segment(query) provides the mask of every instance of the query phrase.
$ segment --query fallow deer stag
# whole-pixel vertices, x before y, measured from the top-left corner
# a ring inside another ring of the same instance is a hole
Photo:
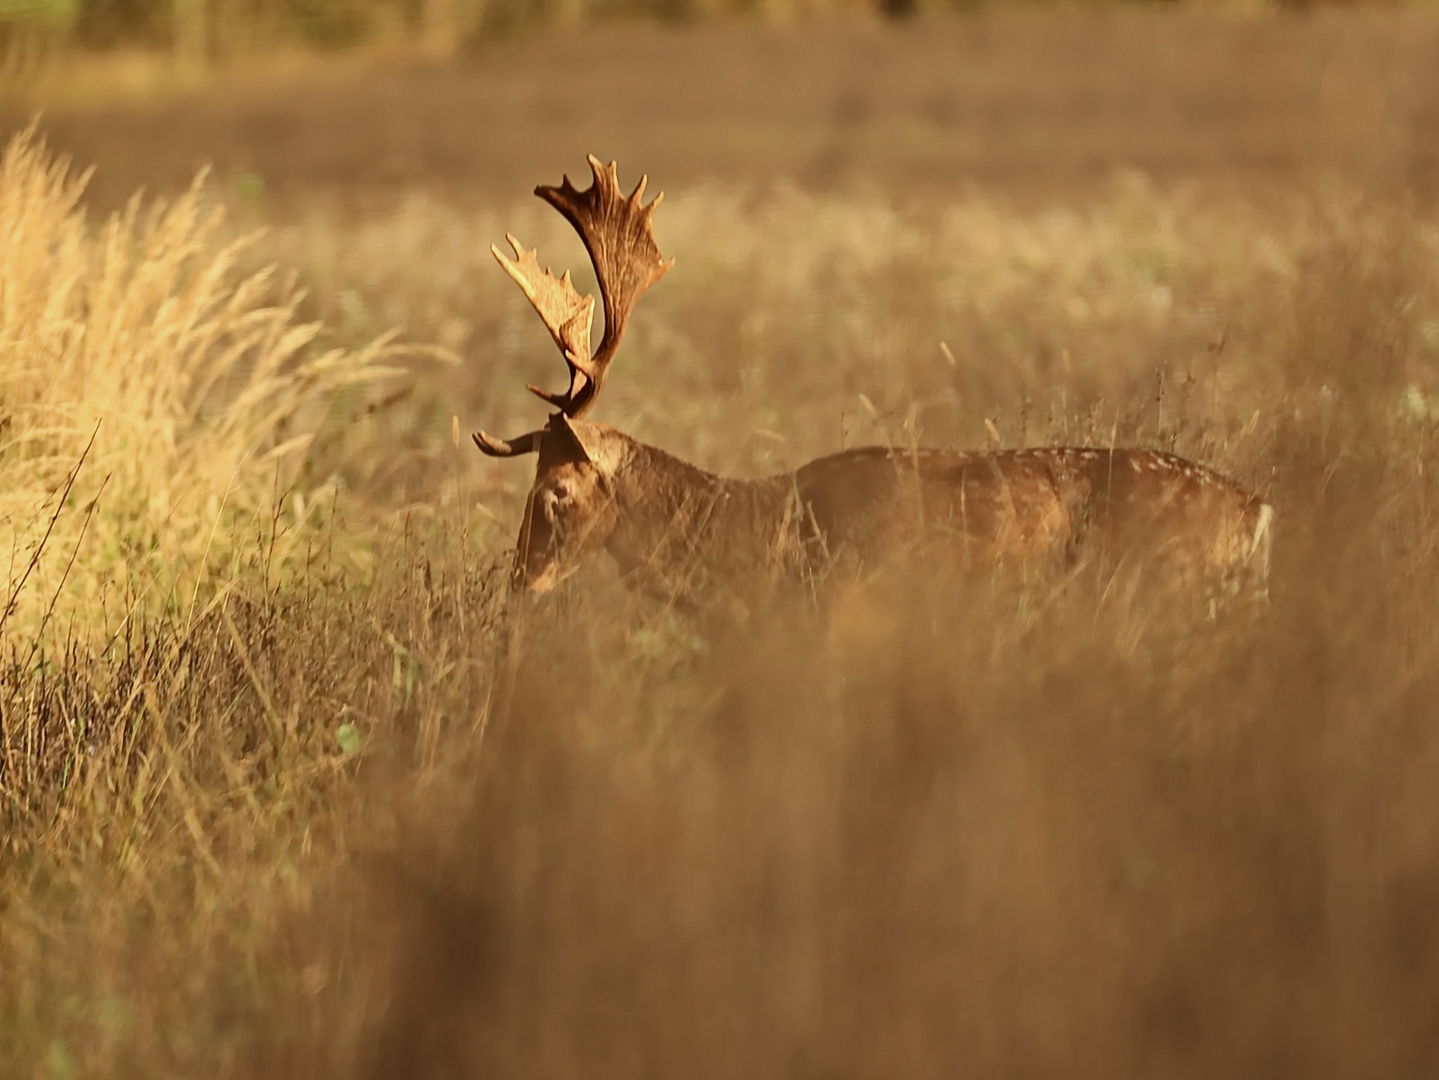
[[[674,597],[693,597],[710,585],[758,597],[783,578],[815,581],[838,566],[860,571],[899,551],[926,547],[952,561],[980,568],[1055,560],[1065,563],[1093,554],[1109,566],[1157,564],[1168,582],[1264,593],[1268,571],[1272,506],[1214,471],[1174,455],[1136,448],[1042,448],[987,452],[870,447],[822,457],[789,474],[751,480],[715,476],[607,426],[581,419],[595,404],[638,298],[670,269],[652,234],[652,217],[663,196],[643,205],[644,177],[628,198],[620,190],[616,167],[589,157],[594,183],[582,192],[568,181],[534,190],[577,229],[596,271],[605,319],[598,350],[590,352],[594,297],[577,293],[567,272],[558,280],[512,235],[513,261],[495,246],[491,251],[538,311],[569,367],[569,386],[563,393],[527,388],[556,409],[543,428],[506,440],[475,433],[480,450],[496,458],[538,453],[538,466],[517,540],[513,584],[533,592],[546,592],[593,553],[607,549],[630,579]]]

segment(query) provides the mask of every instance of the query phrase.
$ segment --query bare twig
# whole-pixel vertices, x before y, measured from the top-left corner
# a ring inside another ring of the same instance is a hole
[[[81,544],[88,530],[88,526],[93,517],[100,498],[111,476],[107,474],[98,492],[87,510],[86,517],[75,543],[63,574],[57,584],[51,600],[36,632],[25,666],[28,669],[40,647],[46,627],[52,616],[60,594],[71,572]]]
[[[98,434],[100,421],[97,421],[96,427],[78,461],[67,477],[66,481],[46,530],[30,559],[25,571],[14,587],[0,616],[0,633],[2,633],[18,602],[19,595],[41,558],[71,490]]]

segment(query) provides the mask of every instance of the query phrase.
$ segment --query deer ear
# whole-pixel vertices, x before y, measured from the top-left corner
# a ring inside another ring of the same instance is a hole
[[[557,433],[563,430],[567,439],[582,458],[595,466],[604,475],[614,475],[629,452],[629,441],[627,437],[606,426],[568,418],[561,413],[553,419],[551,429]]]

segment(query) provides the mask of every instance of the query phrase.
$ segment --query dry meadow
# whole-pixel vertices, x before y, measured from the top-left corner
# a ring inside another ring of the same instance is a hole
[[[1439,100],[1439,29],[1414,13],[1251,17],[1066,12],[874,27],[604,31],[619,57],[587,72],[580,113],[565,112],[554,81],[582,47],[573,34],[524,39],[513,53],[303,88],[230,87],[158,105],[61,110],[11,142],[0,169],[0,772],[0,1077],[1417,1077],[1439,1070],[1439,231],[1433,124]],[[530,426],[544,414],[522,386],[562,377],[552,343],[487,250],[509,230],[592,289],[580,244],[527,190],[581,172],[590,149],[667,191],[656,234],[677,268],[640,305],[596,417],[712,470],[757,476],[865,442],[973,446],[1141,444],[1199,458],[1261,491],[1278,509],[1270,606],[1197,620],[1091,577],[1026,582],[921,579],[901,564],[829,604],[737,617],[686,613],[630,591],[601,563],[539,601],[510,596],[504,580],[531,466],[480,458],[467,433]],[[816,88],[765,113],[727,72],[744,61],[800,86],[786,59],[806,60]],[[691,110],[637,108],[688,70]]]

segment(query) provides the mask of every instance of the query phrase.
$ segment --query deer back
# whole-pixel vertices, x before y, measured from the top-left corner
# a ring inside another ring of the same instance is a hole
[[[1267,574],[1271,507],[1241,486],[1215,472],[1174,455],[1133,449],[1042,448],[992,452],[866,448],[818,459],[796,472],[796,487],[808,526],[807,544],[828,558],[867,567],[903,551],[940,556],[965,569],[1020,568],[1092,557],[1113,566],[1122,562],[1156,564],[1187,582],[1246,574],[1262,580]]]
[[[1048,558],[1070,542],[1078,515],[1072,492],[1059,483],[1046,461],[1023,453],[980,454],[924,449],[863,448],[819,459],[798,470],[795,483],[811,529],[808,537],[811,547],[819,546],[828,558],[868,566],[902,552],[920,554],[939,550],[969,566],[988,565],[1000,560],[1028,562]]]

